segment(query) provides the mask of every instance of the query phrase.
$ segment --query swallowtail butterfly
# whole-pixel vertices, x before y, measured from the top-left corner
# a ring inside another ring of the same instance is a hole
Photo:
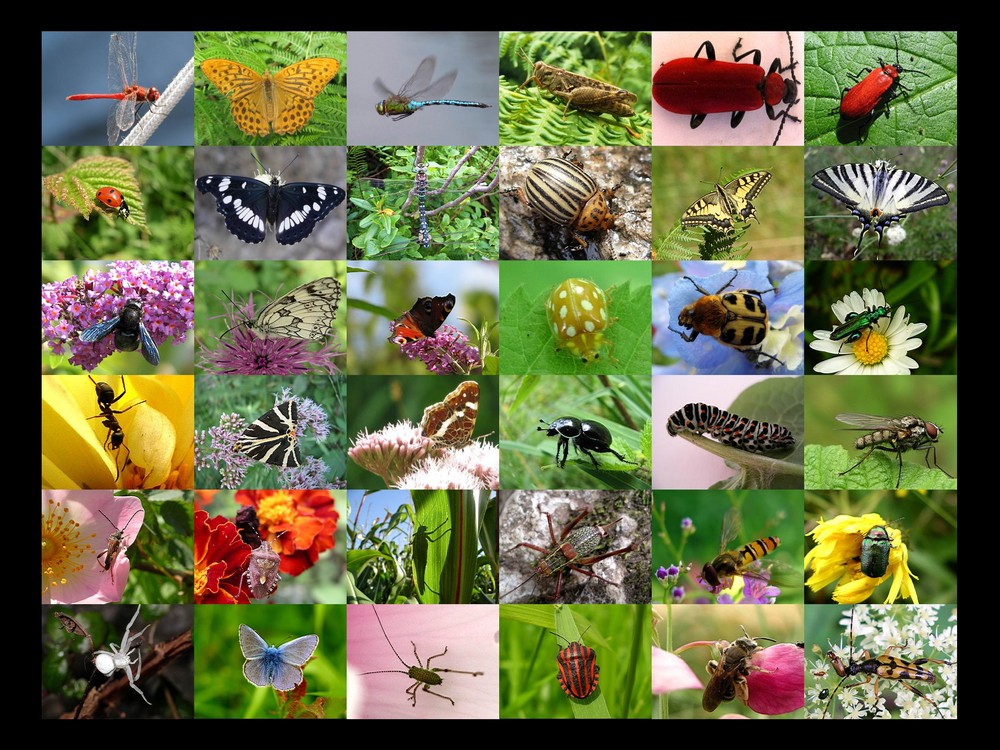
[[[703,196],[685,211],[681,219],[682,227],[705,226],[717,230],[727,230],[733,227],[734,222],[748,222],[752,219],[757,221],[756,210],[751,202],[771,179],[772,175],[766,171],[755,171],[737,178],[723,186],[717,182],[714,192]]]
[[[333,277],[325,277],[306,283],[271,301],[258,311],[253,320],[247,320],[243,326],[255,332],[259,338],[272,339],[280,338],[321,340],[330,336],[333,330],[332,325],[341,297],[341,283]]]
[[[271,225],[278,243],[285,245],[295,244],[309,236],[317,223],[345,199],[347,193],[341,188],[328,184],[306,182],[282,183],[280,175],[264,170],[252,178],[232,175],[206,175],[196,179],[196,187],[203,193],[209,193],[215,198],[218,212],[224,216],[227,229],[240,240],[250,243],[260,243],[266,238],[266,225]]]
[[[277,405],[254,421],[242,434],[235,447],[239,451],[245,453],[255,460],[286,468],[299,466],[301,462],[297,434],[297,403],[291,400]]]
[[[862,223],[862,230],[853,258],[861,253],[861,242],[868,231],[878,232],[880,246],[883,230],[892,223],[901,221],[906,214],[920,210],[949,203],[950,199],[946,191],[926,178],[914,173],[894,168],[887,160],[877,160],[873,163],[855,163],[838,165],[821,170],[813,176],[812,185],[843,202]]]

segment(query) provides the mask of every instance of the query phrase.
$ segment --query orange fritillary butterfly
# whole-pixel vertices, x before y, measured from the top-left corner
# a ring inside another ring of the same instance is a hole
[[[313,100],[339,70],[339,61],[332,58],[317,57],[304,60],[289,66],[272,75],[266,71],[263,76],[248,67],[227,59],[207,59],[201,63],[201,71],[222,93],[231,99],[231,112],[236,125],[245,133],[252,136],[266,136],[272,131],[279,134],[297,133],[307,124],[314,110]]]

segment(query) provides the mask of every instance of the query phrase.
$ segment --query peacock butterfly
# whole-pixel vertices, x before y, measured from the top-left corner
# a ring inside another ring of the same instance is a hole
[[[453,294],[441,297],[423,297],[418,299],[409,311],[392,321],[390,335],[387,340],[400,345],[410,343],[426,337],[432,336],[443,323],[454,307],[456,299]]]

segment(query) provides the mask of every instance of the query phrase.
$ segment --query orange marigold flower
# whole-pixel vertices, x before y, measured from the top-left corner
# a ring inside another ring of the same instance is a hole
[[[243,572],[248,564],[251,548],[241,539],[235,524],[220,515],[210,519],[208,513],[198,509],[194,515],[194,549],[195,567],[194,586],[195,602],[199,604],[216,604],[249,603],[249,594],[241,584]]]

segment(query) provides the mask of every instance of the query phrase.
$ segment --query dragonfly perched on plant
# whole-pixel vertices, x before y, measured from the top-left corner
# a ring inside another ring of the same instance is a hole
[[[350,205],[347,220],[355,257],[368,259],[437,257],[441,254],[460,259],[496,259],[498,255],[497,238],[498,179],[496,147],[470,147],[455,164],[436,164],[433,158],[414,167],[394,168],[398,178],[382,179],[370,176],[349,180]]]
[[[377,114],[390,117],[395,121],[408,117],[423,107],[435,105],[447,105],[464,107],[489,108],[489,104],[475,101],[440,98],[450,90],[457,76],[457,70],[452,70],[431,83],[437,59],[432,55],[423,59],[410,79],[395,93],[378,78],[375,82],[375,87],[379,94],[386,97],[376,105]]]
[[[67,100],[114,99],[118,101],[110,109],[107,121],[107,130],[109,145],[117,145],[121,134],[131,129],[135,122],[135,116],[138,105],[143,102],[151,104],[156,102],[160,95],[156,88],[137,86],[137,32],[116,32],[110,36],[108,74],[111,93],[93,94],[76,94],[65,97]]]

